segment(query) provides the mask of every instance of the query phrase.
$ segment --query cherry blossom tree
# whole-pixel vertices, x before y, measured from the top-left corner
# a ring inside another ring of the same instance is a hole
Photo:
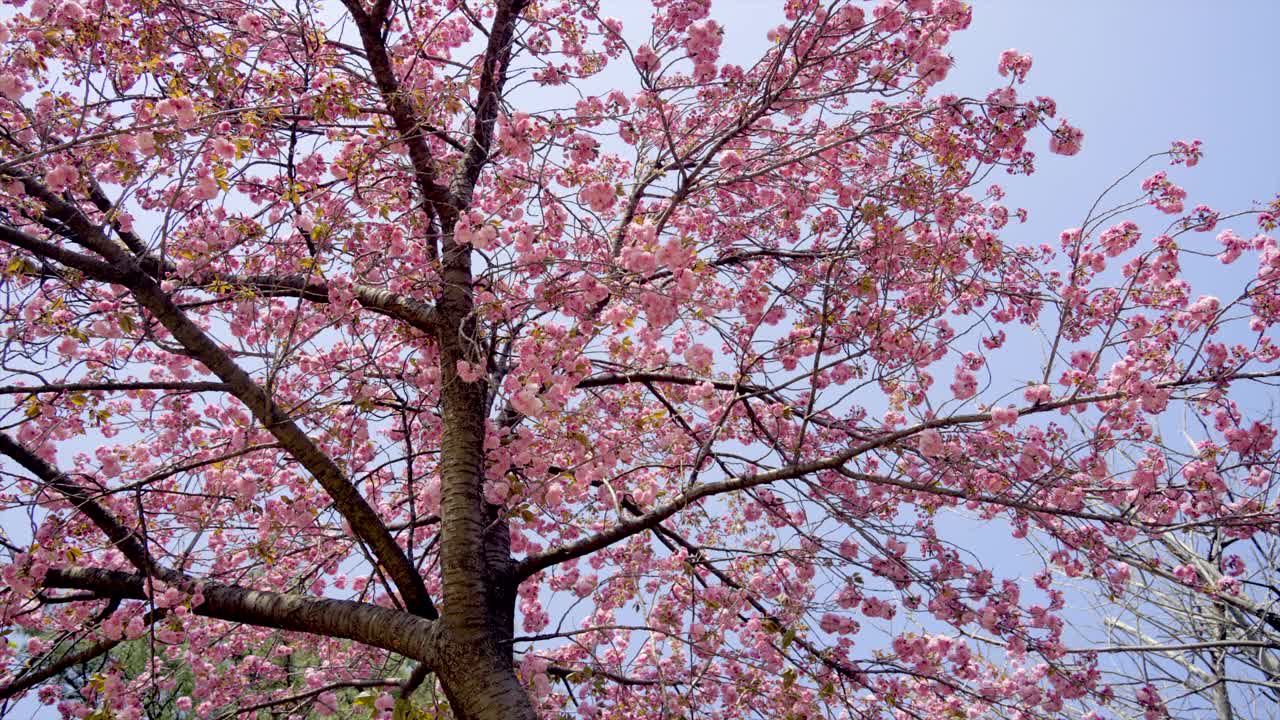
[[[227,717],[266,710],[320,716],[357,708],[381,718],[888,717],[1096,717],[1109,706],[1163,718],[1168,688],[1105,672],[1112,648],[1073,643],[1062,577],[1099,581],[1114,598],[1133,598],[1135,571],[1168,575],[1234,611],[1238,588],[1163,544],[1185,532],[1270,543],[1276,532],[1275,433],[1257,399],[1279,373],[1280,249],[1271,236],[1278,203],[1230,216],[1188,202],[1168,168],[1117,183],[1137,199],[1092,212],[1056,243],[1020,245],[1009,239],[1026,212],[1006,207],[991,174],[1032,172],[1035,146],[1072,156],[1084,139],[1047,98],[1020,95],[1032,58],[1005,52],[985,98],[943,94],[949,36],[969,25],[971,9],[959,0],[790,1],[757,61],[729,64],[709,0],[654,0],[650,26],[624,28],[591,0],[343,0],[339,6],[247,0],[19,0],[0,26],[0,205],[3,576],[0,698],[35,696],[68,717]],[[974,549],[977,532],[1002,545],[1048,548],[1043,568],[1025,575]],[[1194,266],[1228,264],[1234,294],[1221,299],[1196,290]],[[1194,166],[1200,145],[1182,141],[1150,161]],[[1190,455],[1165,438],[1183,417],[1195,434]]]

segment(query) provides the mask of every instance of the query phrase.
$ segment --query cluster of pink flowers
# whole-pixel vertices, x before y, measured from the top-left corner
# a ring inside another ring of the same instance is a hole
[[[694,63],[694,78],[699,81],[706,81],[715,77],[717,72],[715,63],[718,58],[724,30],[715,21],[707,19],[696,22],[688,26],[684,47],[689,57]]]
[[[12,73],[0,74],[0,94],[11,100],[20,100],[26,91],[26,86],[18,76]]]
[[[594,212],[601,213],[607,212],[614,207],[617,201],[617,193],[614,186],[610,183],[605,181],[599,181],[590,183],[583,187],[579,194],[580,201],[591,208]]]
[[[1001,76],[1011,76],[1018,83],[1024,82],[1032,66],[1032,58],[1030,54],[1019,53],[1016,49],[1009,49],[1002,52],[1000,56],[998,69]]]
[[[1064,119],[1053,132],[1050,142],[1050,149],[1053,153],[1069,156],[1077,154],[1081,148],[1083,140],[1083,132],[1079,129],[1071,126]]]
[[[1099,242],[1108,257],[1118,257],[1133,248],[1141,238],[1139,227],[1132,221],[1126,220],[1110,227],[1100,235]]]
[[[1219,217],[1219,213],[1209,206],[1202,204],[1198,204],[1184,222],[1185,226],[1194,230],[1201,232],[1210,232],[1217,228]]]
[[[179,127],[185,129],[193,128],[198,123],[198,117],[195,112],[193,100],[188,96],[180,96],[165,99],[157,103],[155,107],[155,112],[162,117],[174,119]]]
[[[1144,180],[1142,184],[1142,190],[1151,195],[1150,203],[1163,213],[1176,214],[1183,212],[1183,203],[1187,194],[1185,190],[1171,182],[1164,171],[1159,171]]]
[[[643,44],[637,48],[634,54],[634,59],[637,66],[642,72],[649,73],[654,73],[660,68],[660,60],[654,49],[649,44]]]
[[[1190,167],[1197,165],[1203,154],[1201,147],[1203,142],[1197,138],[1189,141],[1182,140],[1174,141],[1170,151],[1172,164],[1180,164]]]
[[[64,162],[56,165],[47,172],[44,177],[44,181],[50,190],[56,193],[61,193],[69,189],[77,180],[79,176],[78,172],[71,164]]]

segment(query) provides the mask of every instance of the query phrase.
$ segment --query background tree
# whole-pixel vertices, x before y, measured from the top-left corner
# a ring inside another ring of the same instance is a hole
[[[999,575],[966,548],[965,534],[986,526],[1052,544],[1047,566],[1127,592],[1133,550],[1189,530],[1248,540],[1275,534],[1274,430],[1235,399],[1277,375],[1280,253],[1271,237],[1223,231],[1210,251],[1197,234],[1220,222],[1159,172],[1141,183],[1141,196],[1064,233],[1058,246],[1012,246],[999,235],[1013,218],[990,171],[1031,172],[1037,133],[1059,154],[1076,154],[1083,139],[1047,99],[1018,96],[1031,59],[1011,50],[999,59],[1007,84],[978,99],[930,93],[951,67],[945,44],[971,17],[958,0],[857,3],[790,1],[764,55],[747,67],[719,62],[723,33],[703,0],[656,2],[647,37],[635,42],[593,3],[348,0],[343,5],[36,0],[3,22],[0,79],[0,240],[4,254],[5,488],[4,625],[36,638],[4,649],[6,699],[36,689],[66,715],[137,717],[157,706],[200,717],[277,708],[331,714],[361,689],[377,714],[407,713],[465,718],[686,716],[1051,717],[1119,700],[1154,719],[1166,713],[1161,686],[1105,676],[1095,648],[1071,646],[1063,618],[1066,596],[1047,569],[1030,584]],[[1246,268],[1228,300],[1196,294],[1182,269],[1207,254]],[[1206,419],[1192,457],[1170,450],[1160,434],[1174,412]],[[1177,219],[1148,238],[1124,214],[1149,205]],[[1046,363],[1027,367],[1027,327],[1045,331]],[[78,689],[47,681],[106,655]],[[1179,142],[1164,157],[1192,166],[1199,145]],[[123,644],[145,650],[145,668],[121,660]],[[604,77],[626,79],[628,91],[591,90]],[[1273,228],[1275,205],[1241,219]]]
[[[1220,532],[1162,537],[1146,547],[1128,549],[1122,556],[1133,559],[1134,578],[1131,590],[1118,598],[1122,602],[1107,608],[1115,662],[1139,684],[1163,685],[1176,716],[1216,717],[1220,720],[1266,716],[1280,700],[1280,614],[1275,613],[1280,587],[1275,577],[1276,562],[1274,543],[1248,539],[1224,538]]]

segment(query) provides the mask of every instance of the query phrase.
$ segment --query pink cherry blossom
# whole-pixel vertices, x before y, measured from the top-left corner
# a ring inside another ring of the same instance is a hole
[[[994,425],[1001,426],[1013,425],[1018,419],[1019,413],[1016,407],[1003,406],[991,409],[991,420]]]
[[[1024,82],[1032,66],[1032,57],[1028,54],[1019,53],[1016,49],[1011,49],[1001,52],[999,66],[999,73],[1003,76],[1012,75],[1013,79],[1019,83]]]
[[[967,399],[973,397],[977,392],[978,385],[976,376],[970,371],[963,369],[957,370],[954,382],[950,385],[953,395],[958,399]]]
[[[943,442],[940,433],[933,429],[928,429],[921,432],[918,439],[918,446],[922,454],[931,457],[936,457],[941,455],[943,451]]]
[[[238,29],[252,36],[257,36],[261,34],[265,28],[265,21],[261,16],[253,13],[247,13],[240,16],[237,22]]]
[[[646,44],[639,46],[635,52],[635,61],[638,68],[644,72],[651,73],[658,71],[660,61],[653,48]]]
[[[76,182],[79,174],[73,166],[65,162],[57,165],[44,174],[44,181],[51,191],[59,193],[63,192],[70,188],[72,184]]]
[[[1053,133],[1050,142],[1050,150],[1055,153],[1068,156],[1075,155],[1080,151],[1083,139],[1083,132],[1077,128],[1070,126],[1064,119]]]
[[[12,100],[20,100],[25,93],[25,87],[21,80],[14,74],[6,73],[0,75],[0,94]]]

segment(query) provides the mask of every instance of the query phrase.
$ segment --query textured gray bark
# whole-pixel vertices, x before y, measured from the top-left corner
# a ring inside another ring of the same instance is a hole
[[[483,382],[465,383],[457,374],[458,361],[485,364],[477,348],[478,329],[474,320],[470,246],[452,242],[451,227],[443,226],[444,285],[437,309],[440,319],[437,335],[441,354],[443,432],[441,455],[442,572],[445,615],[442,620],[444,639],[436,670],[459,716],[468,720],[536,717],[530,701],[514,670],[509,640],[513,636],[514,588],[507,525],[486,503],[483,496],[485,419],[487,414],[487,388]],[[467,205],[488,155],[517,22],[525,0],[510,0],[498,4],[483,61],[471,141],[449,186],[454,208],[438,214],[445,223]]]
[[[196,615],[289,631],[303,632],[348,639],[389,650],[431,664],[435,663],[438,638],[436,623],[403,611],[357,602],[254,590],[208,582],[199,583],[191,577],[186,584],[193,591],[197,586],[205,601],[192,609]],[[91,590],[104,595],[128,599],[143,599],[147,597],[145,580],[141,575],[91,568],[50,571],[43,582],[45,587]]]

